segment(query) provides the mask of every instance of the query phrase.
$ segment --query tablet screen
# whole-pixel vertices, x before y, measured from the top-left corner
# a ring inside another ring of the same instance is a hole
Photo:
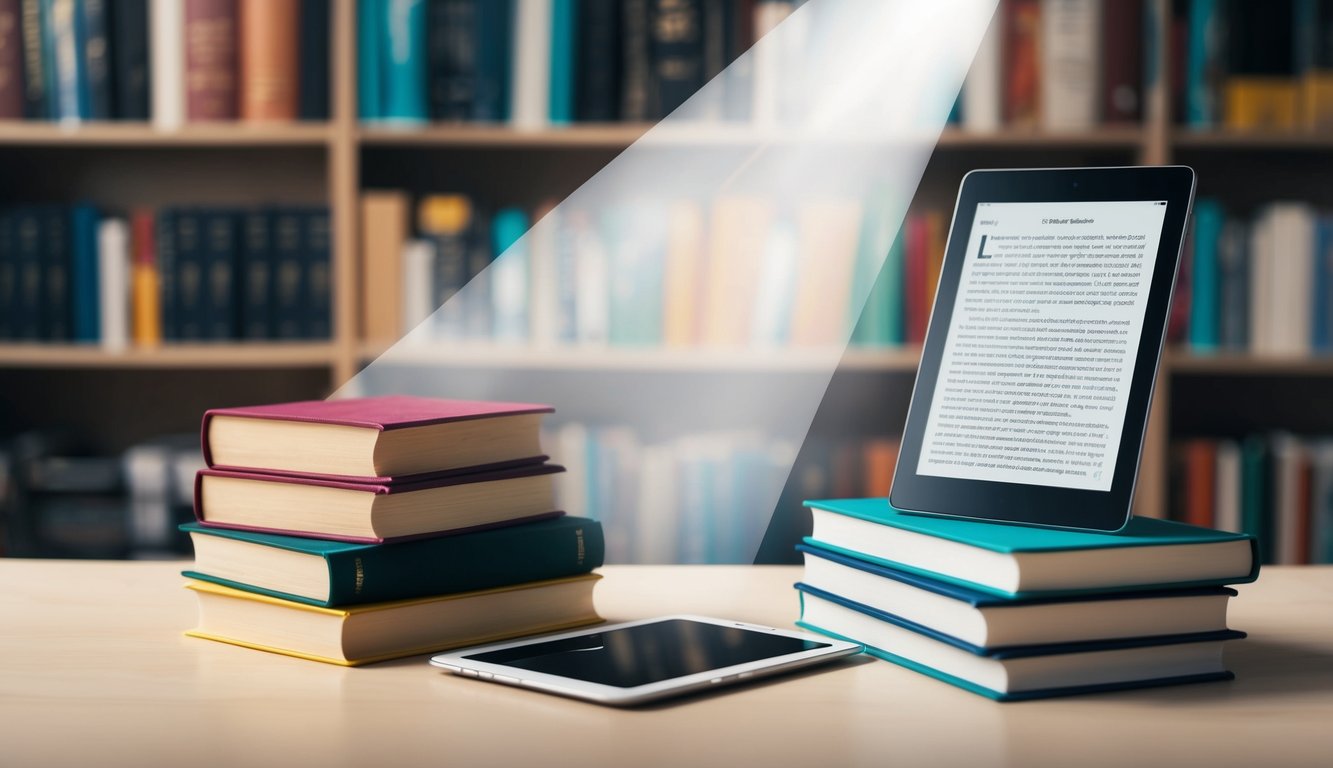
[[[827,647],[831,644],[779,635],[767,632],[682,619],[669,619],[624,627],[464,656],[468,660],[498,664],[604,685],[629,688],[756,661]]]
[[[982,202],[977,204],[916,469],[919,475],[1107,492],[1112,484],[1167,204],[1163,199],[1047,202]]]

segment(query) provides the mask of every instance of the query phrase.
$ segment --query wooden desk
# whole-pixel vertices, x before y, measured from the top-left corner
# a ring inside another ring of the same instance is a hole
[[[0,763],[8,766],[57,765],[171,766],[352,765],[510,766],[701,765],[1052,765],[1328,765],[1333,763],[1333,568],[1270,568],[1232,603],[1231,625],[1250,632],[1250,639],[1231,645],[1228,660],[1237,681],[1029,703],[997,704],[881,661],[860,657],[833,668],[647,709],[622,711],[438,673],[421,657],[351,670],[182,637],[194,621],[194,599],[180,587],[179,563],[0,562]],[[621,567],[607,567],[595,600],[607,619],[621,620],[674,612],[694,612],[786,626],[796,619],[795,567]]]

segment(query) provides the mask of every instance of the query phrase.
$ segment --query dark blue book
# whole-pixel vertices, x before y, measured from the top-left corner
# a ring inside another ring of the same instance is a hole
[[[108,17],[108,0],[79,0],[82,28],[81,48],[84,77],[82,82],[85,92],[86,118],[94,120],[108,120],[113,116],[112,99],[111,53]]]
[[[240,232],[240,283],[239,287],[240,337],[249,340],[262,340],[270,338],[273,330],[273,310],[275,298],[274,283],[275,260],[272,243],[272,224],[273,212],[265,207],[248,211],[241,215]]]
[[[12,213],[13,239],[13,257],[15,262],[17,298],[13,312],[13,338],[27,341],[40,340],[42,336],[42,311],[45,274],[42,247],[42,217],[39,208],[29,206],[14,209]]]
[[[511,48],[512,44],[513,0],[487,0],[475,6],[476,40],[475,76],[472,99],[472,119],[481,122],[503,122],[509,119]]]
[[[477,73],[477,57],[479,46],[477,38],[477,0],[430,0],[427,10],[427,52],[429,72],[429,109],[432,120],[449,121],[468,120],[472,115]]]
[[[21,0],[20,11],[20,24],[22,44],[23,70],[24,118],[31,120],[44,120],[50,118],[49,93],[47,86],[46,57],[43,48],[43,26],[41,20],[41,12],[42,0]]]
[[[299,12],[298,69],[298,119],[309,121],[320,121],[329,119],[330,79],[330,0],[301,0]]]
[[[177,275],[178,236],[176,222],[180,209],[166,208],[160,211],[157,216],[154,240],[156,264],[159,278],[160,305],[162,336],[164,340],[174,341],[179,339]]]
[[[71,288],[71,266],[72,262],[71,243],[72,237],[70,212],[66,207],[52,205],[40,207],[40,231],[43,268],[41,317],[42,327],[42,338],[49,341],[69,341],[72,337]]]
[[[225,209],[209,209],[201,212],[202,284],[200,292],[200,338],[212,341],[230,340],[238,337],[238,305],[237,296],[239,251],[236,213]]]
[[[14,216],[9,210],[0,211],[0,341],[9,341],[16,337],[16,317],[18,306],[18,271],[17,258],[15,253]]]
[[[382,45],[385,63],[384,96],[384,119],[397,122],[422,122],[428,119],[427,98],[427,65],[425,21],[426,17],[425,0],[385,0],[385,23],[386,37]]]
[[[302,308],[302,301],[306,291],[304,283],[303,216],[299,210],[288,208],[276,210],[273,218],[274,292],[271,339],[298,340],[304,338],[305,315]]]
[[[621,23],[621,101],[620,114],[622,119],[631,122],[641,122],[655,119],[660,116],[655,112],[657,97],[654,76],[655,70],[654,65],[652,23],[653,0],[625,0],[622,8]]]
[[[112,115],[119,120],[147,121],[150,117],[149,105],[150,101],[151,73],[149,65],[148,20],[147,0],[116,0],[109,6],[110,48],[112,79]]]
[[[61,118],[61,96],[59,91],[56,62],[57,56],[56,36],[53,10],[57,0],[39,0],[40,9],[38,14],[40,37],[39,49],[42,57],[43,88],[46,95],[46,119],[55,120]]]
[[[303,311],[302,336],[307,339],[324,340],[332,338],[332,294],[333,288],[331,226],[329,210],[321,207],[304,212],[302,237],[303,265],[302,287],[304,294],[301,302]]]
[[[575,49],[575,115],[577,120],[587,122],[612,122],[619,119],[621,91],[620,76],[620,24],[621,0],[581,0],[578,5],[577,45]]]
[[[1219,296],[1219,340],[1221,347],[1229,351],[1242,352],[1248,348],[1249,338],[1250,273],[1249,230],[1245,223],[1234,218],[1224,222],[1217,252]]]
[[[1314,310],[1313,347],[1318,352],[1326,353],[1333,350],[1333,218],[1325,216],[1318,219],[1315,231],[1315,278],[1316,294],[1314,300]]]
[[[205,338],[204,324],[206,319],[204,290],[205,284],[204,221],[202,211],[196,208],[176,209],[174,220],[175,252],[175,296],[174,339],[185,342],[198,342]]]
[[[96,209],[88,204],[76,204],[72,210],[72,290],[73,340],[85,343],[97,343],[101,339],[100,318],[100,286],[98,240],[99,215]]]
[[[488,268],[496,256],[491,243],[491,216],[474,205],[468,245],[468,289],[464,294],[466,298],[464,324],[467,337],[477,339],[489,339],[492,333],[493,319],[490,274]]]
[[[357,0],[357,82],[358,116],[362,121],[377,120],[384,115],[383,90],[383,55],[381,49],[385,41],[383,26],[385,0]]]
[[[652,11],[651,38],[653,65],[653,78],[656,88],[657,103],[650,108],[653,117],[658,118],[668,115],[681,105],[704,84],[703,1],[699,0],[655,0]]]

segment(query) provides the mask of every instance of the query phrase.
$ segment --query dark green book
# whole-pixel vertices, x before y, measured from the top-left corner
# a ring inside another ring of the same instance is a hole
[[[499,587],[587,573],[604,562],[604,540],[600,522],[584,518],[564,516],[553,519],[456,535],[384,544],[363,544],[211,528],[191,522],[180,527],[191,535],[195,550],[195,569],[183,572],[188,577],[307,604],[328,607],[392,601]]]

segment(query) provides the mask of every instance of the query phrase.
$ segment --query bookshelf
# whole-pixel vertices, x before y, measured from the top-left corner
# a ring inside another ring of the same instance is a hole
[[[362,190],[387,187],[468,189],[471,183],[521,189],[532,199],[566,195],[654,127],[646,123],[582,124],[536,130],[461,123],[403,127],[361,123],[356,116],[356,0],[332,0],[331,120],[315,124],[194,123],[166,132],[145,124],[0,122],[0,173],[12,180],[1,197],[12,200],[86,197],[119,205],[159,205],[183,196],[232,204],[280,201],[327,203],[335,230],[332,340],[313,344],[243,343],[177,346],[110,352],[70,345],[0,344],[0,384],[12,403],[8,413],[0,412],[0,431],[30,426],[37,413],[77,412],[108,451],[120,449],[145,430],[116,431],[128,420],[124,408],[153,408],[152,426],[169,431],[192,431],[202,406],[327,395],[385,350],[361,338],[357,286],[368,268],[358,251],[358,209]],[[1201,192],[1268,200],[1287,192],[1278,169],[1333,169],[1333,134],[1201,131],[1174,126],[1163,86],[1147,92],[1143,122],[1071,132],[1005,129],[987,134],[947,128],[939,138],[916,198],[948,211],[962,175],[975,167],[1189,162],[1201,170]],[[403,365],[444,360],[460,370],[540,372],[578,381],[607,374],[639,381],[676,370],[750,376],[823,371],[831,358],[821,351],[557,349],[433,347],[394,350],[394,358]],[[1246,377],[1305,385],[1333,381],[1333,359],[1292,359],[1234,355],[1206,356],[1173,349],[1166,355],[1147,436],[1137,504],[1140,514],[1163,515],[1167,506],[1167,456],[1173,431],[1172,397],[1180,378],[1193,389],[1204,379],[1223,389]],[[854,427],[871,433],[887,431],[905,410],[918,355],[915,349],[851,349],[842,354],[831,390],[888,404]],[[782,143],[805,136],[778,131],[758,133],[701,125],[654,131],[649,141],[668,147]],[[1319,174],[1309,174],[1296,191],[1318,203],[1333,204]],[[856,420],[832,414],[828,401],[815,424],[846,425]],[[101,408],[65,407],[97,390]],[[155,394],[148,402],[124,381],[128,374]],[[1169,36],[1157,36],[1157,60],[1168,61]],[[1150,1],[1146,7],[1164,19],[1170,4]],[[838,136],[836,141],[879,141],[874,136]],[[223,386],[243,375],[249,387]]]

